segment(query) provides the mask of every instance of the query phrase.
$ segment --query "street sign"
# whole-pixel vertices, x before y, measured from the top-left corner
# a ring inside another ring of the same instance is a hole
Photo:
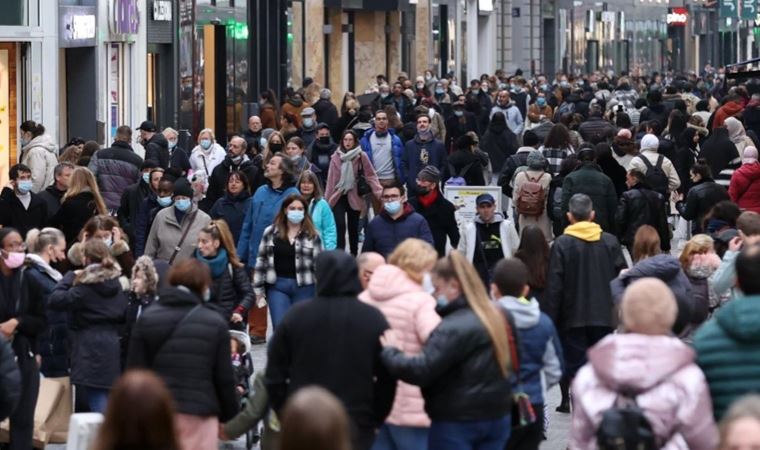
[[[738,0],[720,0],[719,10],[719,14],[720,18],[734,18],[739,16],[738,5]]]

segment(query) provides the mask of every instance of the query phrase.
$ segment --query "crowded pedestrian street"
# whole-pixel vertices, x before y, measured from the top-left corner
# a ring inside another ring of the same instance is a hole
[[[747,450],[760,448],[760,12],[758,1],[561,0],[2,0],[0,19],[0,450]]]

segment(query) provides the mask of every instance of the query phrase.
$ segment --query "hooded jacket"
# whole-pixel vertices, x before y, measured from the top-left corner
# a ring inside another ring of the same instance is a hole
[[[598,224],[586,221],[581,221],[567,227],[563,235],[556,238],[551,250],[547,280],[541,308],[549,316],[560,331],[575,328],[594,326],[614,328],[612,294],[610,288],[610,283],[626,265],[620,246],[615,236],[604,232]]]
[[[573,410],[570,449],[596,449],[596,432],[605,411],[612,407],[622,390],[631,390],[635,396],[637,404],[652,427],[655,434],[663,443],[663,449],[672,450],[678,449],[709,450],[716,448],[718,441],[717,429],[713,420],[707,412],[711,410],[712,404],[703,374],[694,362],[694,352],[677,338],[665,336],[651,336],[634,333],[609,335],[588,351],[589,362],[578,373],[573,383]]]
[[[517,138],[515,134],[507,125],[503,115],[493,117],[485,133],[480,141],[479,148],[487,153],[491,162],[494,172],[501,172],[506,160],[517,152],[519,146]]]
[[[231,364],[230,341],[227,322],[214,310],[206,306],[201,306],[201,298],[184,287],[171,287],[159,291],[159,300],[143,313],[133,328],[127,362],[127,368],[144,368],[153,370],[162,378],[171,393],[178,412],[201,417],[216,416],[224,423],[234,417],[240,406],[234,390],[235,381]]]
[[[680,334],[691,321],[694,306],[692,297],[691,284],[682,269],[679,260],[669,254],[661,254],[638,261],[634,266],[611,281],[610,287],[615,304],[620,304],[626,287],[638,279],[651,277],[660,279],[667,285],[676,298],[678,309],[677,317],[672,329],[675,334]]]
[[[719,309],[712,319],[708,321],[694,334],[694,347],[697,353],[697,362],[707,378],[713,403],[713,412],[716,420],[722,418],[731,403],[742,395],[760,391],[760,379],[756,376],[760,368],[760,348],[757,344],[760,340],[760,296],[748,296],[735,299]]]
[[[379,338],[389,325],[380,311],[359,301],[357,296],[361,290],[355,258],[341,250],[322,252],[317,259],[316,269],[318,282],[315,299],[297,303],[291,307],[275,331],[269,346],[265,382],[273,409],[280,413],[289,396],[302,387],[309,385],[321,386],[333,393],[344,405],[352,422],[361,430],[374,429],[382,424],[392,408],[396,387],[396,383],[380,360],[381,347]],[[314,326],[319,326],[319,339],[315,339]]]
[[[620,199],[615,217],[617,228],[617,234],[622,244],[632,248],[637,230],[641,225],[650,225],[658,231],[661,243],[661,250],[670,250],[669,227],[667,221],[666,201],[663,195],[652,190],[644,183],[639,183],[624,192]]]
[[[541,312],[538,301],[534,298],[528,300],[524,298],[519,299],[511,296],[504,296],[498,300],[498,304],[508,312],[514,321],[520,349],[520,381],[524,390],[529,396],[532,404],[544,404],[542,374],[545,381],[547,390],[559,382],[563,372],[563,362],[562,349],[557,332],[551,320],[546,314]]]
[[[359,300],[380,310],[402,341],[401,349],[405,354],[416,355],[421,353],[423,344],[442,319],[435,311],[436,302],[430,294],[426,293],[420,284],[414,281],[400,268],[390,265],[382,265],[375,270],[366,291],[360,293]],[[394,425],[416,427],[429,427],[430,421],[424,410],[424,401],[419,387],[399,381],[396,390],[394,404],[387,422]]]
[[[55,167],[58,163],[58,147],[50,135],[41,135],[34,138],[26,145],[21,150],[20,163],[30,167],[32,174],[32,192],[37,193],[41,191],[55,181],[54,174]]]
[[[760,163],[756,163],[744,164],[733,173],[728,191],[731,201],[737,203],[740,209],[752,211],[760,213]]]
[[[54,288],[48,300],[48,307],[55,311],[67,311],[69,319],[69,328],[71,332],[71,380],[72,384],[109,390],[121,373],[120,348],[119,335],[125,319],[128,300],[122,289],[119,279],[121,272],[120,266],[114,263],[112,267],[105,267],[100,264],[92,264],[79,271],[69,271]]]
[[[88,166],[97,179],[99,188],[108,209],[113,211],[120,207],[122,195],[128,188],[141,180],[143,159],[134,152],[128,142],[115,141],[111,147],[97,151],[92,157]]]
[[[376,252],[386,257],[403,241],[408,238],[418,238],[434,245],[431,231],[425,218],[414,210],[408,203],[403,203],[403,212],[400,217],[394,219],[384,210],[370,221],[367,227],[361,252]]]
[[[723,127],[724,123],[727,118],[735,116],[744,110],[744,106],[739,102],[732,101],[727,103],[721,107],[714,113],[712,125],[712,129],[713,131],[718,128]]]
[[[511,257],[518,249],[520,240],[512,220],[508,218],[504,218],[502,214],[497,212],[494,217],[491,223],[499,223],[499,231],[502,248],[505,258]],[[484,224],[483,220],[477,215],[473,221],[464,224],[460,233],[460,240],[457,249],[465,255],[468,261],[472,262],[474,259],[475,250],[480,244],[477,234],[477,224]]]

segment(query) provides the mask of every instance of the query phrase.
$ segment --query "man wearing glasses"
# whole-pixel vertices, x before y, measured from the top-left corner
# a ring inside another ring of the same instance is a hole
[[[413,208],[407,204],[404,186],[397,184],[389,187],[384,187],[381,198],[383,205],[383,211],[372,220],[367,227],[362,252],[376,252],[386,258],[395,248],[399,244],[407,238],[416,238],[421,239],[433,245],[433,238],[427,222],[423,216],[415,212]]]

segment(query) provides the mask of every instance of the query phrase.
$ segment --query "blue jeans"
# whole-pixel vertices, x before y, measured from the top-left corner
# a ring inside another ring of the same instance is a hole
[[[510,436],[511,428],[510,415],[501,418],[492,420],[462,422],[446,421],[433,421],[430,428],[428,444],[430,450],[503,450]]]
[[[314,297],[315,289],[314,284],[310,285],[299,287],[295,278],[288,278],[278,277],[274,285],[267,286],[267,304],[268,304],[272,319],[273,327],[276,328],[282,320],[288,309],[296,303]]]
[[[85,393],[90,412],[94,412],[105,413],[108,399],[109,390],[107,389],[97,388],[85,386],[80,387],[85,390]]]
[[[379,429],[374,443],[371,450],[427,450],[428,446],[428,428],[418,427],[399,426],[386,423]]]

